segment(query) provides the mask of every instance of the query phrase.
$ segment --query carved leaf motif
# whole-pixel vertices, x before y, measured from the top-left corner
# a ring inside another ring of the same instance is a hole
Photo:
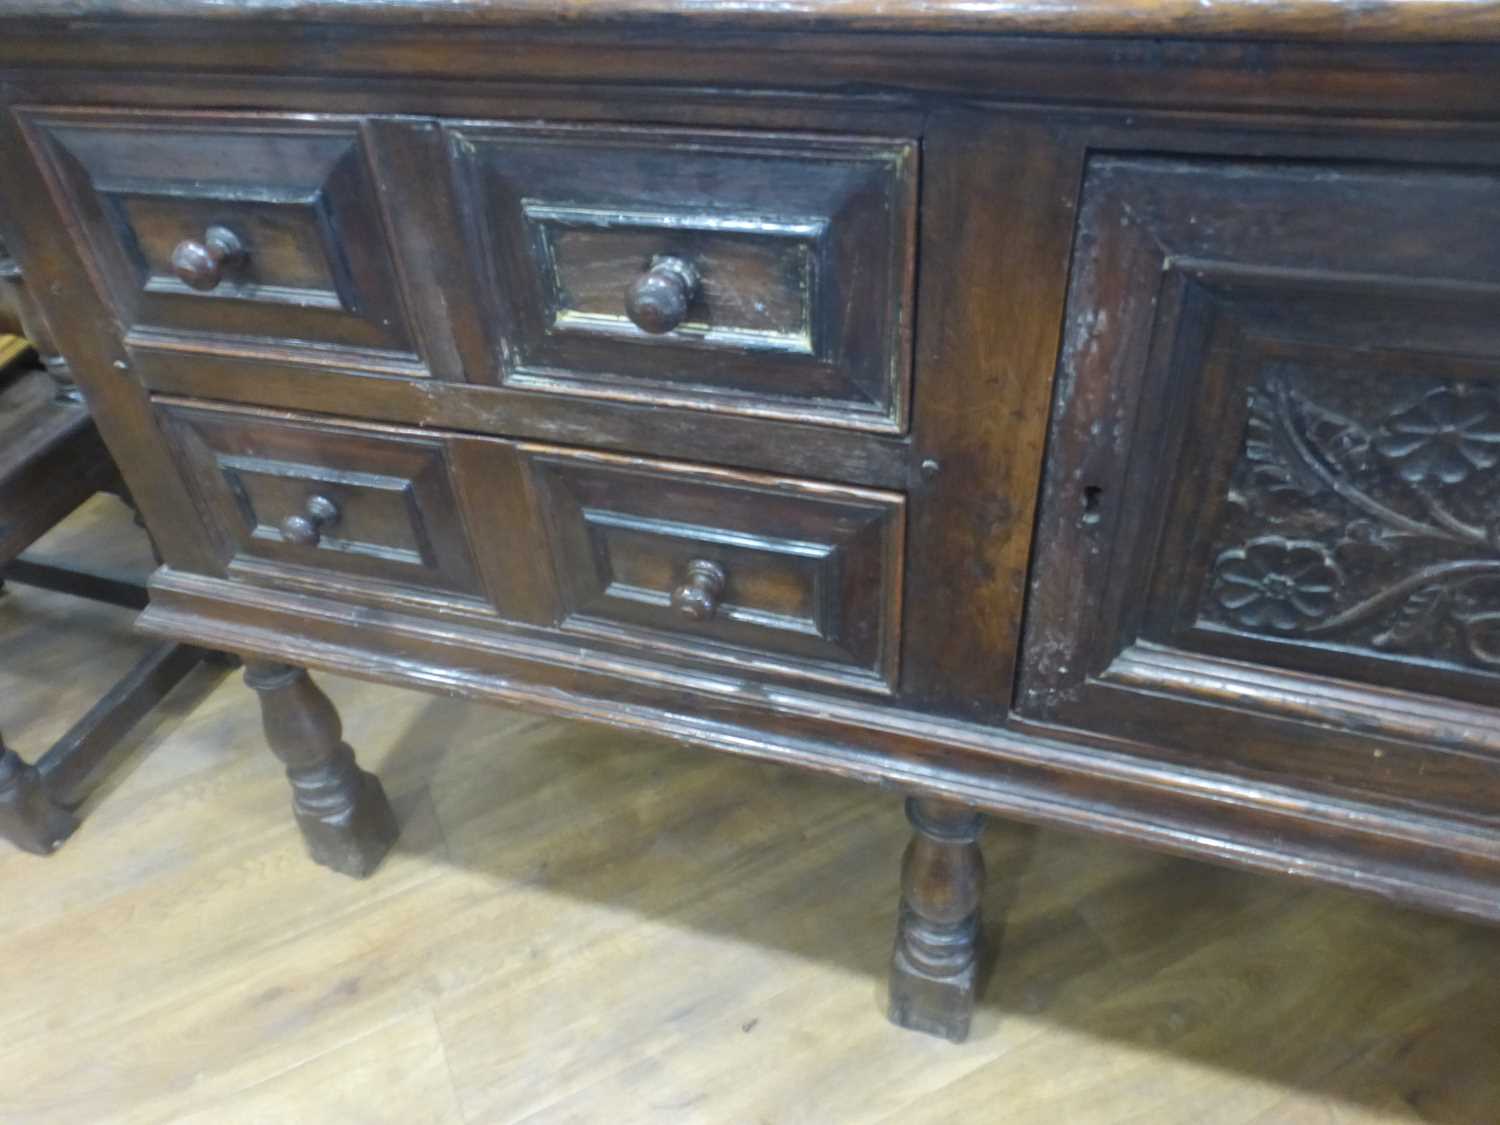
[[[1294,438],[1300,437],[1301,453],[1322,471],[1323,478],[1353,478],[1361,475],[1368,466],[1372,435],[1360,424],[1288,388],[1284,388],[1284,415],[1292,429]]]
[[[1246,460],[1251,463],[1250,473],[1251,483],[1272,494],[1289,493],[1311,497],[1324,490],[1324,483],[1304,462],[1282,424],[1277,400],[1280,384],[1273,383],[1267,387],[1257,387],[1252,391],[1245,454]]]
[[[1337,394],[1339,407],[1372,405],[1370,419],[1355,418],[1305,393],[1311,373],[1287,362],[1264,368],[1251,393],[1242,462],[1233,476],[1211,579],[1202,603],[1204,613],[1233,628],[1272,635],[1334,638],[1375,651],[1408,651],[1487,669],[1500,668],[1500,404],[1500,387],[1469,381],[1453,383],[1414,376],[1387,381],[1352,372],[1315,374]],[[1390,405],[1392,389],[1402,398]]]
[[[1436,626],[1448,609],[1450,598],[1448,589],[1439,585],[1428,585],[1415,590],[1393,614],[1386,629],[1373,638],[1373,644],[1380,649],[1406,649],[1420,642],[1433,640]]]
[[[1253,391],[1246,445],[1246,458],[1253,463],[1252,479],[1270,492],[1294,491],[1311,498],[1330,489],[1333,481],[1360,475],[1369,467],[1372,436],[1361,424],[1296,392],[1285,379],[1274,377]]]

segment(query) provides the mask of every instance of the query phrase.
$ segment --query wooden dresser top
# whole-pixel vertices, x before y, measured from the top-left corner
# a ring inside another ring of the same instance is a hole
[[[472,27],[619,25],[728,29],[985,33],[1009,35],[1088,35],[1247,39],[1312,39],[1423,43],[1500,40],[1500,0],[1061,0],[235,0],[11,0],[3,20],[58,19],[73,21],[162,20],[212,21],[217,24],[276,21],[362,25],[410,25]]]

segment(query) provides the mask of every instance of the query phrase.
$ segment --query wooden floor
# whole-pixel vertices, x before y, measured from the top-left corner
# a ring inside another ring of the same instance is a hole
[[[1404,1121],[1500,1123],[1500,933],[1283,881],[1225,872],[1069,835],[994,823],[987,834],[990,931],[1003,947],[968,1044],[959,1047],[894,1030],[883,1021],[881,988],[905,829],[895,796],[589,727],[324,677],[364,763],[382,774],[405,826],[399,850],[365,883],[334,876],[304,860],[279,769],[261,744],[256,706],[237,676],[201,668],[136,735],[72,841],[48,860],[0,851],[4,947],[0,967],[0,1123],[26,1122],[785,1122],[1264,1123]],[[125,613],[14,586],[0,600],[0,723],[13,746],[32,751],[58,735],[141,651]],[[99,499],[46,547],[88,540],[139,560],[133,529],[113,500]]]

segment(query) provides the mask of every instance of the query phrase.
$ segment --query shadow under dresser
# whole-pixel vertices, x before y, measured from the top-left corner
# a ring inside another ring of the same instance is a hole
[[[900,1024],[961,1040],[980,980],[981,813],[1076,827],[1179,853],[1346,886],[1432,909],[1500,919],[1500,2],[1070,3],[753,3],[356,0],[20,0],[7,6],[0,216],[164,558],[141,626],[172,639],[243,654],[313,858],[349,875],[373,871],[397,830],[379,782],[360,770],[308,668],[539,709],[885,785],[906,794],[914,834],[904,862],[889,1010]]]

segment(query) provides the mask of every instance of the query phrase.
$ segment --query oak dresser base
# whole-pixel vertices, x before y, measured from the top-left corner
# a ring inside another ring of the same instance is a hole
[[[539,710],[878,785],[910,799],[888,1010],[897,1024],[961,1040],[983,979],[981,815],[1015,817],[1494,922],[1500,909],[1500,0],[993,0],[760,0],[722,5],[700,0],[10,0],[0,13],[8,65],[0,97],[0,233],[32,287],[163,555],[141,627],[171,641],[243,653],[312,858],[354,876],[370,874],[396,838],[396,817],[305,669]]]

